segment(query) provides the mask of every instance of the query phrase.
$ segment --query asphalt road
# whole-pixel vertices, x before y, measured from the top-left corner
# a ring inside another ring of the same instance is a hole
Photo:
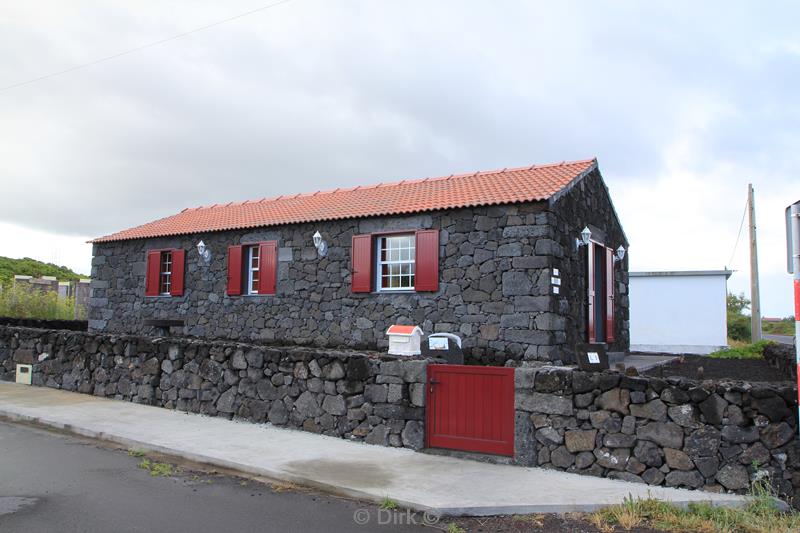
[[[403,512],[393,513],[360,502],[337,498],[297,488],[274,487],[256,481],[201,471],[199,465],[181,465],[182,473],[167,477],[154,477],[138,466],[142,458],[130,456],[126,451],[92,441],[32,427],[0,422],[0,532],[192,532],[345,532],[374,531],[387,532],[437,531],[421,525],[408,525],[410,516]],[[411,519],[422,522],[423,516],[412,515]],[[355,519],[367,522],[361,526]]]
[[[762,334],[762,336],[765,340],[769,340],[783,344],[794,345],[794,337],[790,336],[777,335],[767,334]]]

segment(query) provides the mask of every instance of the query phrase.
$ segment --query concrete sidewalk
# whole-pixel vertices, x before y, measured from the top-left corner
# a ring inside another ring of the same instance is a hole
[[[442,514],[484,515],[530,513],[556,513],[593,510],[622,501],[627,496],[650,496],[680,504],[695,501],[711,501],[716,504],[738,506],[747,500],[740,496],[663,488],[534,468],[498,465],[353,442],[304,432],[192,414],[46,388],[0,383],[0,415],[12,420],[23,420],[63,429],[82,435],[115,442],[129,447],[160,452],[199,462],[320,489],[341,495],[377,502],[388,496],[403,507]]]

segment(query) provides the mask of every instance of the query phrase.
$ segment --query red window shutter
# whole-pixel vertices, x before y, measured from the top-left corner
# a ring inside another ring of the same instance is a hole
[[[227,265],[228,269],[227,276],[227,295],[240,295],[242,292],[242,245],[228,246],[228,258]]]
[[[372,287],[373,258],[372,249],[372,245],[373,239],[371,235],[356,235],[352,237],[352,246],[351,255],[352,269],[351,292],[358,293],[370,292]]]
[[[275,240],[259,244],[259,269],[258,294],[276,294],[277,265],[277,244]]]
[[[172,296],[182,296],[184,291],[185,258],[185,251],[182,249],[172,249],[172,270],[170,294]]]
[[[439,254],[439,230],[422,230],[416,232],[416,253],[415,276],[415,290],[419,291],[434,292],[438,290]]]
[[[587,274],[588,278],[587,283],[588,313],[587,332],[588,342],[592,343],[596,342],[595,318],[595,281],[594,248],[594,244],[590,242],[587,246]]]
[[[147,254],[146,277],[146,281],[145,296],[159,296],[160,271],[160,259],[161,255],[160,251],[149,251]]]
[[[606,312],[606,342],[610,343],[615,340],[614,331],[614,259],[614,252],[611,248],[606,248]]]

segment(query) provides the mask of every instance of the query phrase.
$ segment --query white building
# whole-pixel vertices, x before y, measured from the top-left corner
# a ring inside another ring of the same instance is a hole
[[[630,272],[630,351],[635,352],[644,352],[700,354],[708,354],[727,346],[727,327],[726,312],[727,280],[733,272],[728,270],[712,271]]]

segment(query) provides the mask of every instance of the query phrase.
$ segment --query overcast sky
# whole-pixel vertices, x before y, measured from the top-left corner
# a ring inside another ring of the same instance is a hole
[[[795,2],[513,2],[509,1],[447,2],[294,0],[201,32],[93,66],[0,93],[0,255],[55,261],[88,274],[92,248],[83,241],[177,212],[184,207],[393,180],[596,157],[629,238],[631,270],[737,269],[728,286],[735,292],[748,290],[747,229],[730,264],[750,180],[756,188],[763,314],[785,316],[792,313],[791,280],[785,269],[784,207],[800,198],[800,99],[796,96],[800,81],[800,9]],[[0,87],[76,66],[267,5],[267,0],[117,2],[74,0],[0,3]]]

